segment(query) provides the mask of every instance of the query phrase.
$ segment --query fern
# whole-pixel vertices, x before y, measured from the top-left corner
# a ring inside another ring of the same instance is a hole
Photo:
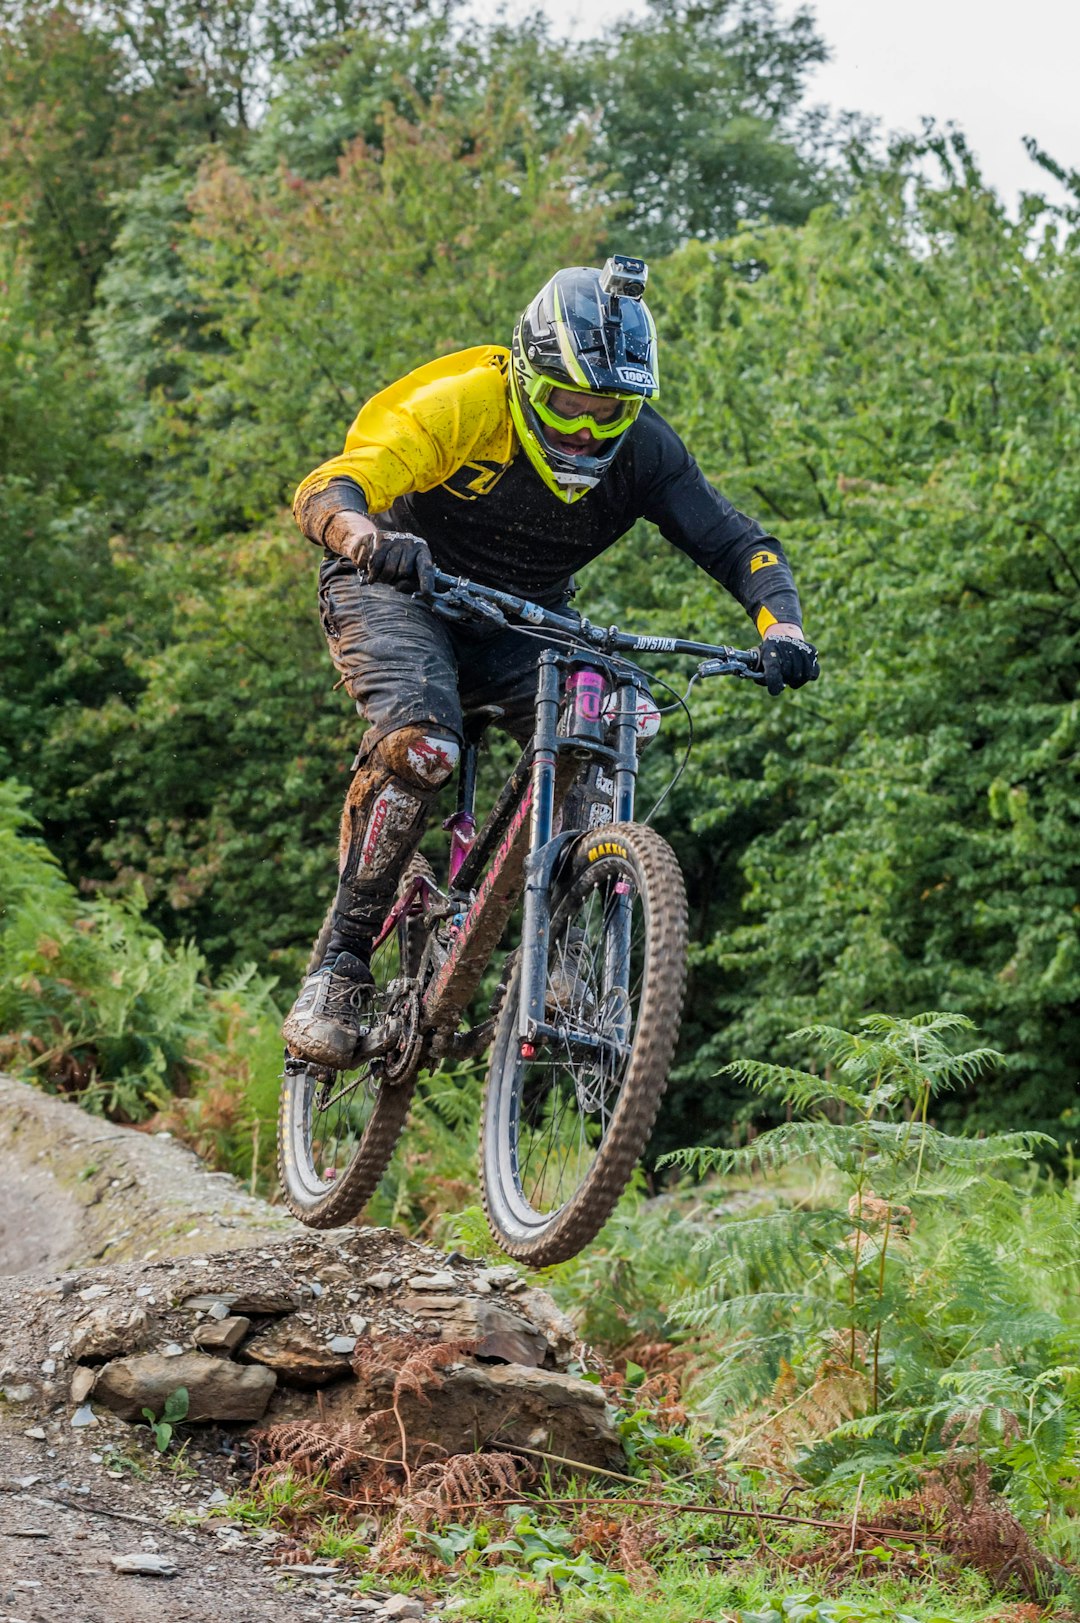
[[[1069,1492],[1065,1458],[1080,1425],[1071,1392],[1080,1384],[1080,1330],[1062,1317],[1061,1279],[1077,1284],[1080,1219],[1068,1193],[1034,1184],[1024,1165],[1046,1138],[1023,1129],[978,1140],[944,1133],[929,1123],[929,1103],[943,1090],[967,1084],[998,1058],[987,1048],[952,1049],[973,1027],[964,1016],[935,1012],[904,1020],[869,1015],[852,1034],[831,1026],[810,1026],[797,1036],[818,1048],[824,1074],[742,1061],[730,1069],[750,1085],[777,1098],[796,1116],[739,1149],[690,1148],[667,1159],[695,1173],[774,1172],[802,1162],[822,1172],[827,1203],[731,1220],[697,1238],[707,1277],[675,1302],[672,1315],[689,1330],[712,1335],[718,1354],[698,1393],[704,1406],[729,1433],[729,1450],[744,1456],[785,1454],[816,1481],[847,1482],[877,1471],[882,1482],[909,1480],[916,1464],[973,1451],[995,1471],[1016,1505],[1030,1512]]]

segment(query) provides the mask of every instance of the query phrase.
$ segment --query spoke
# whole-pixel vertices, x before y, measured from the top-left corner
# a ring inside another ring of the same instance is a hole
[[[637,890],[619,870],[590,874],[564,914],[555,921],[546,1003],[546,1020],[561,1031],[561,1039],[530,1060],[518,1059],[514,1109],[517,1124],[517,1183],[520,1195],[532,1210],[547,1216],[564,1206],[585,1181],[614,1119],[623,1069],[629,1056],[643,982],[644,927]],[[591,1050],[573,1046],[573,1036],[592,1037],[599,1045]]]

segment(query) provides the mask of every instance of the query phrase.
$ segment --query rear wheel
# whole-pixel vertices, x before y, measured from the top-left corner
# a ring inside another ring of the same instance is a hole
[[[510,1255],[533,1266],[546,1266],[574,1255],[595,1236],[614,1208],[652,1131],[676,1045],[685,988],[687,936],[685,888],[674,854],[652,829],[616,823],[582,837],[553,898],[547,970],[545,1022],[560,1034],[523,1055],[519,1035],[520,967],[514,971],[497,1027],[485,1094],[482,1142],[484,1204],[494,1236]]]
[[[299,1062],[287,1053],[279,1110],[278,1141],[279,1178],[286,1205],[301,1222],[316,1229],[345,1225],[362,1210],[378,1186],[406,1120],[416,1080],[416,1068],[407,1065],[393,1082],[386,1077],[387,1061],[366,1061],[359,1069],[341,1073]],[[365,1023],[373,1023],[386,1013],[391,982],[418,974],[424,934],[416,919],[402,918],[392,933],[372,955],[373,986],[362,990]],[[399,886],[399,897],[420,877],[434,881],[430,866],[422,857],[413,857]],[[329,940],[331,918],[329,914],[312,951],[308,974],[319,966]]]

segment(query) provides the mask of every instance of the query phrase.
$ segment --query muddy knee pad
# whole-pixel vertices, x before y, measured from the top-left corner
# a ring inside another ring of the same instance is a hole
[[[330,953],[348,949],[362,954],[390,905],[397,880],[421,838],[429,806],[454,770],[459,754],[458,741],[448,733],[420,725],[400,729],[382,739],[362,762],[350,787],[342,820],[340,879],[334,906],[334,925]]]
[[[447,781],[455,769],[460,753],[459,741],[447,731],[421,724],[403,728],[385,736],[376,747],[375,753],[383,760],[397,779],[422,793],[433,793]]]

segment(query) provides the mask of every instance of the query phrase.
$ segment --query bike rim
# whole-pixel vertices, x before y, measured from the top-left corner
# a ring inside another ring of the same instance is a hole
[[[501,1185],[512,1216],[523,1228],[549,1226],[589,1180],[617,1115],[639,1016],[647,947],[646,913],[632,871],[623,863],[603,862],[579,878],[552,920],[545,1019],[560,1028],[561,1040],[538,1049],[534,1057],[524,1057],[514,1036],[507,1058],[511,1073],[505,1095],[507,1132],[500,1134]]]
[[[380,1085],[378,1063],[366,1062],[361,1068],[347,1072],[322,1072],[310,1067],[296,1076],[294,1084],[303,1094],[294,1113],[294,1170],[297,1181],[312,1202],[326,1196],[354,1160],[376,1107]],[[371,968],[375,984],[359,993],[365,1025],[381,1017],[387,1005],[386,987],[399,975],[400,951],[398,932],[393,932],[372,955]]]

